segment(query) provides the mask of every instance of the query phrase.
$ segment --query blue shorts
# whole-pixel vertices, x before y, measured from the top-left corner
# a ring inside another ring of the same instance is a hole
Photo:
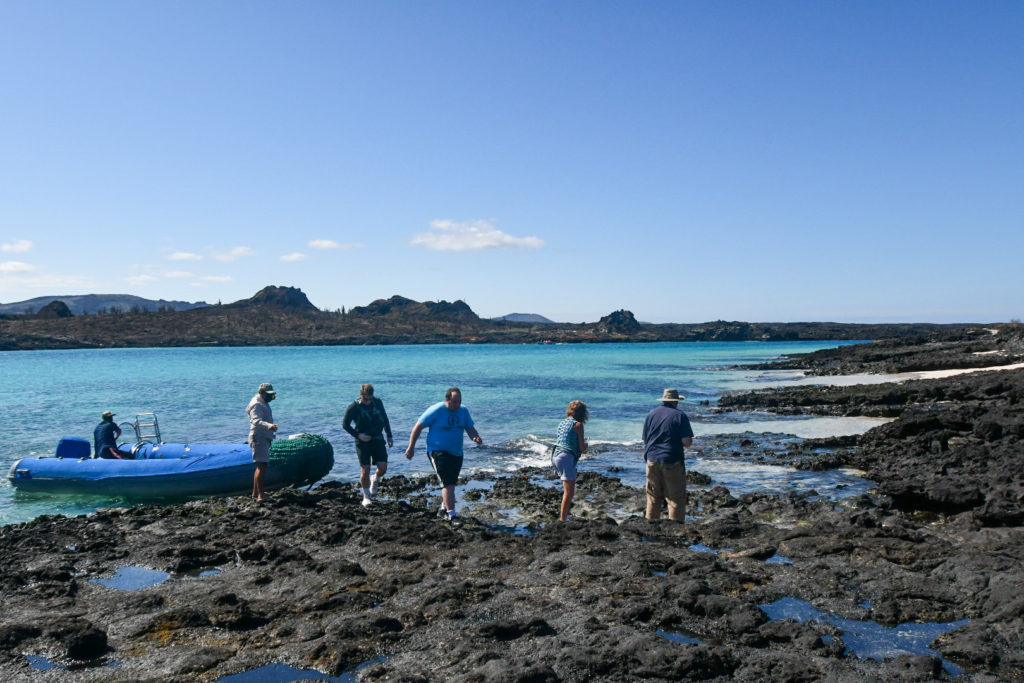
[[[428,451],[427,455],[440,481],[443,486],[453,486],[457,483],[463,462],[463,457],[453,455],[446,451],[436,450],[434,451]]]
[[[557,473],[562,481],[575,481],[577,477],[576,457],[571,453],[563,450],[558,450],[552,457],[552,464]]]

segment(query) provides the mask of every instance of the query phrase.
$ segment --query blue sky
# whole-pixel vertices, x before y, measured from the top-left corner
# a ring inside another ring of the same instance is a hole
[[[300,287],[318,307],[334,310],[398,294],[418,300],[463,299],[482,317],[529,311],[560,321],[591,321],[622,307],[646,321],[1001,321],[1024,317],[1020,267],[1024,235],[1024,2],[984,2],[468,2],[63,2],[8,0],[0,4],[0,302],[57,294],[126,293],[153,298],[231,302],[271,284]]]

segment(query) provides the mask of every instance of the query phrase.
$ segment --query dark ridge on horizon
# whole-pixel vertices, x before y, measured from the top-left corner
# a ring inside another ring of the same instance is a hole
[[[193,302],[160,299],[154,300],[127,294],[86,294],[79,295],[43,296],[13,303],[0,303],[0,314],[9,314],[16,315],[39,312],[45,307],[56,301],[62,302],[70,311],[72,315],[95,314],[101,311],[116,311],[129,312],[133,310],[153,312],[168,308],[179,311],[209,306],[205,301]]]
[[[539,314],[527,313],[511,313],[501,316],[490,318],[494,321],[501,321],[525,323],[538,324],[556,324],[556,322],[546,317]]]
[[[168,306],[152,311],[141,308],[101,307],[94,314],[77,314],[61,300],[52,301],[36,314],[0,314],[0,350],[61,349],[119,347],[250,346],[482,343],[531,343],[553,341],[562,343],[756,341],[853,341],[977,334],[984,326],[969,324],[890,323],[884,324],[819,322],[787,323],[753,323],[721,320],[702,323],[640,323],[630,310],[615,310],[594,323],[539,323],[480,318],[464,301],[417,301],[398,295],[360,306],[328,312],[317,308],[298,287],[266,286],[252,297],[227,304],[201,305],[178,311]]]

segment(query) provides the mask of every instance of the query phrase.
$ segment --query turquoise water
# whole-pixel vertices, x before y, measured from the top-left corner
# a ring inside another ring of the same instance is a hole
[[[459,386],[485,444],[483,448],[467,447],[466,468],[507,471],[526,465],[545,465],[544,448],[571,399],[585,400],[592,416],[585,429],[596,454],[582,463],[583,470],[624,467],[623,480],[638,485],[642,475],[639,442],[643,419],[665,387],[676,387],[688,397],[680,405],[691,417],[697,437],[690,465],[730,487],[814,487],[821,475],[739,461],[701,447],[700,435],[777,431],[805,436],[851,429],[850,425],[749,414],[715,415],[709,409],[723,392],[767,385],[778,373],[757,373],[732,367],[841,344],[837,342],[742,342],[574,345],[474,345],[132,349],[0,352],[0,420],[6,429],[0,469],[5,474],[15,460],[32,455],[50,455],[63,435],[89,438],[102,410],[112,410],[120,424],[143,412],[157,413],[164,442],[244,442],[248,427],[244,408],[261,381],[272,381],[279,394],[272,407],[282,435],[307,431],[324,435],[335,445],[336,465],[329,478],[351,482],[359,475],[351,438],[340,427],[341,416],[362,382],[371,382],[388,410],[395,437],[389,474],[429,474],[422,438],[411,463],[402,456],[412,425],[427,406],[442,399],[447,386]],[[0,489],[0,524],[23,521],[45,513],[78,514],[118,502],[62,496],[49,498],[16,495],[4,476]],[[870,427],[853,424],[853,432]]]

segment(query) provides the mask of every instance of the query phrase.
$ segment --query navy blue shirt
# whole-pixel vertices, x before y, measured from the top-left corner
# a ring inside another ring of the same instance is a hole
[[[112,421],[103,420],[94,430],[94,445],[96,457],[103,457],[104,452],[107,448],[112,447],[116,449],[116,438],[120,436],[121,432],[120,428]]]
[[[683,438],[693,438],[693,432],[687,416],[681,411],[674,407],[662,405],[654,409],[647,415],[644,426],[642,438],[645,444],[645,461],[667,464],[682,462],[684,458]]]

